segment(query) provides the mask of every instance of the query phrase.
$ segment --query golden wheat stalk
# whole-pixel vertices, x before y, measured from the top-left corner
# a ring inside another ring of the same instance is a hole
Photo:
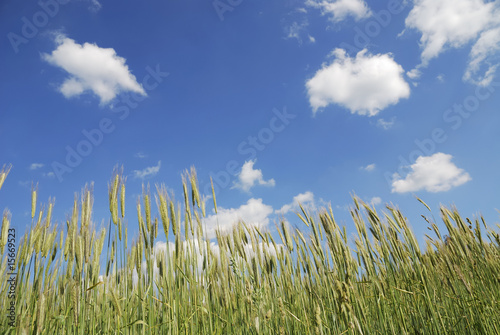
[[[2,222],[1,234],[0,241],[0,255],[2,255],[4,251],[4,249],[7,244],[8,238],[8,234],[10,223],[10,219],[11,215],[9,211],[8,210],[4,210]]]
[[[4,165],[0,171],[0,189],[1,189],[4,182],[12,167],[12,165]]]

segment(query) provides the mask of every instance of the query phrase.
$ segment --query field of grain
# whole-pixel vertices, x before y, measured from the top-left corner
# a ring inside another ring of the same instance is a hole
[[[277,224],[277,239],[270,233],[240,222],[230,234],[217,234],[216,241],[207,241],[203,220],[209,207],[217,212],[215,197],[204,202],[198,190],[196,174],[193,169],[183,177],[184,202],[176,204],[163,186],[158,186],[152,194],[146,186],[134,214],[125,214],[125,180],[119,172],[115,174],[109,185],[109,225],[98,230],[92,221],[93,195],[89,186],[74,203],[71,218],[57,230],[52,215],[53,203],[38,211],[37,189],[32,190],[31,227],[27,232],[20,232],[15,249],[15,267],[17,275],[14,298],[9,298],[9,250],[8,233],[11,216],[7,209],[3,215],[1,235],[0,333],[5,334],[371,334],[500,334],[500,239],[497,226],[491,229],[481,218],[471,220],[462,218],[456,209],[441,208],[440,216],[448,231],[444,232],[423,213],[430,230],[425,251],[421,248],[404,215],[396,208],[388,206],[383,214],[354,197],[351,213],[357,236],[347,236],[346,228],[338,225],[330,207],[311,214],[303,208],[295,218],[308,226],[308,231],[295,230],[284,221]],[[140,234],[133,239],[128,233],[125,218],[129,226],[137,222]],[[15,307],[15,320],[12,324],[7,312],[13,300]],[[0,172],[0,189],[10,170],[4,167]]]

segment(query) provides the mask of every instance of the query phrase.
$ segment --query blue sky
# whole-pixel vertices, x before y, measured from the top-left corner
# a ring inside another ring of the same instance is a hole
[[[293,224],[301,225],[293,213],[298,200],[315,209],[331,204],[338,221],[355,231],[348,211],[353,193],[382,211],[388,202],[400,206],[422,243],[427,229],[420,214],[429,214],[413,195],[427,201],[439,222],[439,204],[456,205],[464,216],[471,217],[481,212],[492,226],[498,219],[500,180],[500,81],[499,74],[500,36],[499,1],[467,0],[368,1],[358,0],[318,0],[250,1],[246,0],[164,1],[45,0],[27,3],[8,0],[0,4],[1,60],[0,165],[12,164],[12,169],[0,193],[0,208],[12,211],[12,225],[23,232],[29,224],[31,183],[38,183],[39,201],[46,204],[49,197],[55,197],[54,217],[61,226],[70,212],[73,198],[87,183],[94,182],[94,222],[108,221],[107,185],[114,167],[123,165],[127,181],[127,215],[130,227],[136,227],[135,203],[143,185],[165,183],[181,201],[181,172],[195,165],[202,190],[207,192],[211,177],[215,180],[220,219],[226,229],[239,217],[274,231],[274,223],[282,214]]]

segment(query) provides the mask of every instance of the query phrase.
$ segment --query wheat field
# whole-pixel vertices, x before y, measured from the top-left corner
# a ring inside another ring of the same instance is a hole
[[[0,333],[5,334],[375,334],[500,334],[500,247],[499,224],[491,229],[482,218],[471,220],[462,218],[456,209],[441,207],[439,215],[447,230],[443,232],[424,213],[430,232],[424,249],[420,246],[405,217],[397,208],[388,205],[382,214],[354,196],[351,211],[352,220],[357,232],[355,236],[347,236],[346,228],[338,225],[330,207],[311,213],[302,206],[295,219],[307,226],[307,230],[294,229],[284,220],[277,223],[275,234],[239,221],[231,233],[217,233],[216,240],[208,241],[203,219],[209,210],[217,213],[216,198],[205,201],[200,194],[195,170],[191,169],[182,179],[184,202],[176,204],[164,185],[158,185],[152,195],[147,185],[132,215],[126,214],[125,201],[126,180],[118,170],[109,183],[109,224],[99,228],[92,220],[93,201],[92,186],[86,187],[74,201],[71,217],[58,226],[52,215],[54,201],[50,199],[47,206],[38,209],[37,188],[32,189],[31,218],[27,232],[19,232],[14,249],[9,241],[10,211],[3,212],[0,246],[2,280],[0,284]],[[8,274],[12,265],[17,273],[13,296]],[[0,170],[0,189],[9,172],[9,166]],[[140,233],[133,238],[128,233],[135,221]]]

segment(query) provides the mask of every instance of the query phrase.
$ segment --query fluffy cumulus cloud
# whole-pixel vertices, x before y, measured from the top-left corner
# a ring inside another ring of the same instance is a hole
[[[335,49],[332,54],[336,58],[329,64],[324,64],[306,84],[309,97],[309,101],[314,113],[330,104],[337,104],[345,107],[353,113],[372,116],[377,114],[383,109],[398,102],[401,98],[408,98],[410,94],[410,87],[403,77],[404,71],[401,65],[394,61],[390,54],[384,54],[370,55],[365,48],[354,57],[349,57],[344,49]]]
[[[299,204],[310,209],[314,209],[315,207],[314,195],[312,192],[308,191],[307,192],[298,194],[298,195],[294,197],[292,202],[283,206],[280,210],[276,210],[276,213],[282,214],[286,214],[291,211],[294,210],[298,210],[299,208]]]
[[[273,212],[273,208],[270,206],[263,203],[262,199],[256,199],[252,198],[238,208],[218,208],[217,214],[211,215],[204,219],[204,224],[208,238],[212,238],[215,237],[215,232],[218,230],[224,233],[230,232],[234,226],[238,224],[238,222],[243,221],[249,226],[254,226],[263,227],[269,225],[269,217]]]
[[[369,202],[371,203],[369,204],[375,205],[373,206],[380,205],[382,203],[382,199],[379,197],[372,197]]]
[[[251,188],[257,184],[265,186],[275,186],[275,179],[264,180],[262,171],[259,169],[254,169],[253,167],[257,160],[249,160],[251,161],[246,161],[242,167],[241,171],[238,176],[238,181],[235,182],[232,188],[238,188],[246,192],[248,192]]]
[[[345,19],[351,15],[355,20],[359,20],[370,16],[371,12],[369,8],[366,3],[362,0],[307,0],[305,5],[312,7],[320,9],[323,15],[328,15],[331,21],[335,22],[339,22]]]
[[[133,173],[134,178],[139,179],[143,179],[152,176],[156,175],[160,170],[161,165],[161,161],[158,161],[158,164],[155,166],[147,167],[141,170],[134,170]]]
[[[475,42],[470,53],[470,60],[463,79],[479,84],[484,85],[490,84],[497,63],[492,63],[493,56],[498,53],[500,45],[499,31],[500,23],[500,14],[498,1],[468,0],[416,0],[413,8],[406,19],[406,27],[418,30],[421,34],[421,41],[422,50],[420,67],[426,67],[430,60],[436,57],[448,48],[458,48],[466,46],[471,42]],[[416,70],[413,74],[420,74]]]
[[[404,179],[395,173],[392,185],[392,192],[400,193],[413,192],[424,190],[431,192],[442,192],[450,190],[451,188],[459,186],[471,180],[470,175],[464,170],[459,168],[451,161],[453,157],[451,155],[442,153],[436,153],[431,156],[422,156],[418,157],[415,163],[410,166],[410,171]]]
[[[145,96],[146,93],[141,85],[136,81],[136,77],[130,73],[128,66],[125,64],[126,60],[116,54],[115,50],[111,48],[101,48],[95,44],[85,43],[82,45],[63,35],[58,35],[55,40],[58,47],[50,54],[42,54],[42,58],[49,63],[66,71],[69,75],[59,87],[59,91],[67,98],[78,96],[86,92],[92,92],[100,98],[101,104],[107,104],[122,92],[130,91]]]

